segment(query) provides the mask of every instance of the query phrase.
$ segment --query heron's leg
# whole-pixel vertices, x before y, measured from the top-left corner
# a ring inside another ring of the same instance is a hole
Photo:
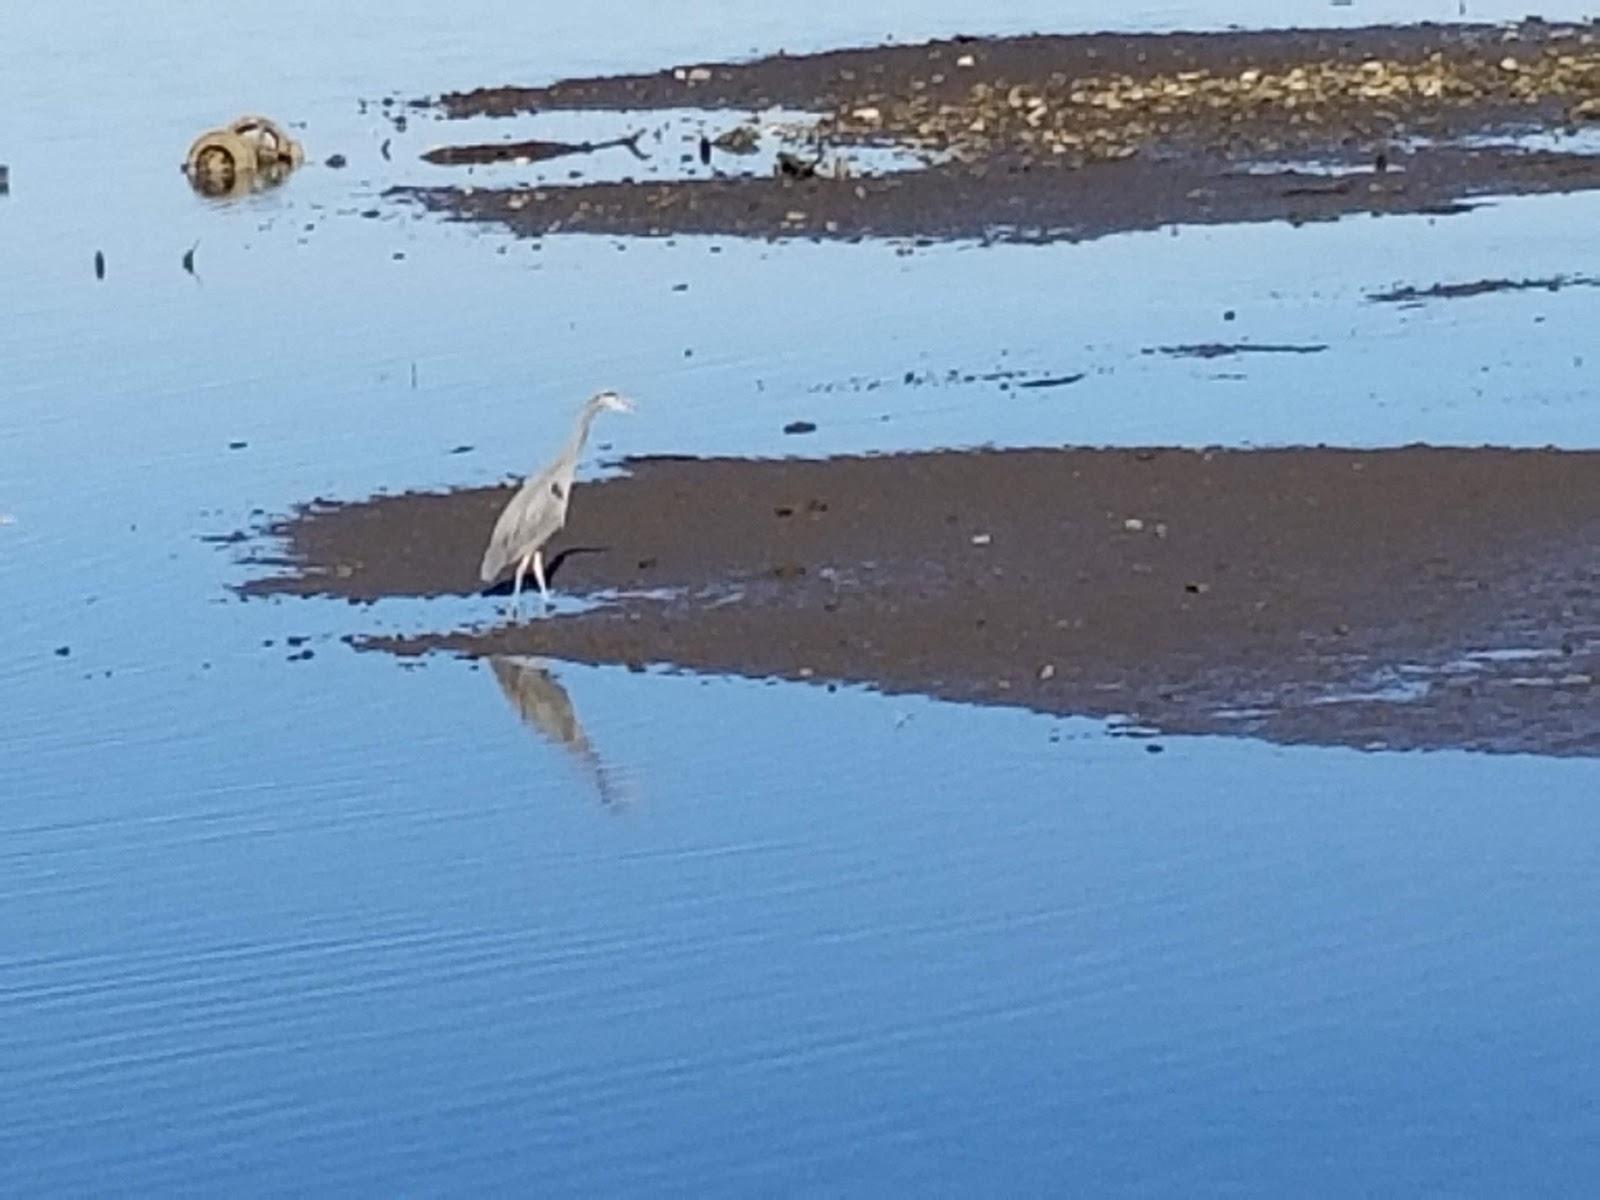
[[[547,604],[549,603],[549,596],[542,558],[542,551],[534,551],[532,558],[532,562],[535,579],[543,601]]]
[[[520,607],[520,595],[522,588],[523,580],[529,564],[530,556],[524,555],[519,562],[515,572],[512,605],[513,612]]]

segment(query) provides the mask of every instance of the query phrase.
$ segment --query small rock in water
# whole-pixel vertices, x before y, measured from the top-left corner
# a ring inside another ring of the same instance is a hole
[[[228,443],[228,450],[241,450],[247,448],[248,442],[241,440],[235,440]]]
[[[716,148],[725,152],[742,155],[754,153],[759,143],[759,137],[755,129],[748,126],[738,126],[719,135],[711,144]]]
[[[804,159],[797,155],[787,151],[780,151],[776,157],[775,172],[779,176],[791,178],[814,178],[817,173],[817,162]]]
[[[66,645],[55,647],[54,654],[59,657],[67,657],[71,654],[70,646]]]
[[[799,435],[812,433],[816,431],[817,427],[815,423],[803,420],[795,420],[783,426],[783,433],[790,435]]]
[[[104,280],[106,273],[106,266],[105,257],[102,251],[96,251],[94,259],[94,263],[96,278],[100,280]]]
[[[325,166],[332,169],[341,169],[347,166],[347,158],[342,154],[336,153],[329,156],[325,161]]]

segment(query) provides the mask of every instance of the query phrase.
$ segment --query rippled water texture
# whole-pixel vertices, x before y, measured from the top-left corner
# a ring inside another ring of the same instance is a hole
[[[1170,231],[1040,248],[551,239],[536,247],[389,205],[383,187],[439,177],[415,157],[440,140],[425,113],[399,133],[359,100],[881,38],[1102,26],[1083,4],[732,5],[428,6],[409,0],[362,12],[306,3],[75,5],[9,17],[0,87],[0,278],[0,1057],[2,1190],[18,1193],[759,1193],[1582,1194],[1594,1175],[1600,943],[1588,905],[1600,836],[1594,762],[1273,748],[1245,741],[1160,739],[1090,723],[839,690],[523,662],[400,664],[341,644],[374,614],[334,603],[239,601],[239,548],[208,542],[311,497],[489,482],[538,461],[578,396],[605,382],[638,395],[640,415],[607,426],[582,470],[620,453],[793,453],[785,422],[815,421],[805,453],[1075,442],[1600,445],[1593,340],[1600,290],[1580,286],[1391,305],[1374,294],[1450,281],[1596,274],[1593,195],[1494,202],[1466,216]],[[301,123],[311,160],[283,189],[219,206],[189,193],[177,168],[195,131],[251,109]],[[1114,17],[1124,29],[1455,18],[1451,3],[1250,3],[1134,5]],[[1146,351],[1226,341],[1327,346],[1317,353],[1209,359]],[[1004,370],[1087,375],[1071,388],[1009,393],[975,375]],[[384,607],[437,627],[477,601]],[[1469,17],[1523,15],[1470,0]]]

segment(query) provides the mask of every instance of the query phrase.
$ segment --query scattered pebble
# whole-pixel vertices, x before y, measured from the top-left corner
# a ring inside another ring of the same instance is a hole
[[[71,650],[69,645],[62,645],[55,648],[54,653],[57,657],[66,657],[70,656]]]
[[[228,442],[228,449],[234,451],[245,449],[248,445],[247,441],[238,440]]]
[[[992,536],[987,533],[973,534],[970,540],[972,545],[981,547],[990,545],[992,541]]]
[[[104,280],[106,273],[106,264],[105,257],[102,251],[96,251],[94,258],[94,267],[97,280]]]
[[[1185,592],[1192,594],[1205,594],[1210,591],[1210,587],[1209,583],[1201,582],[1192,582],[1185,585]]]
[[[347,166],[347,159],[343,154],[335,153],[325,160],[325,166],[332,169],[341,169]]]
[[[1039,680],[1043,681],[1047,681],[1055,677],[1056,670],[1053,664],[1046,663],[1039,669],[1038,676]]]
[[[1144,522],[1138,518],[1126,518],[1123,523],[1124,529],[1130,532],[1141,532],[1144,528]]]
[[[784,433],[790,435],[797,435],[813,433],[817,428],[816,424],[809,421],[797,420],[786,424],[783,428]]]
[[[1150,742],[1145,745],[1145,749],[1148,754],[1159,754],[1164,752],[1164,748],[1161,744],[1154,742]]]

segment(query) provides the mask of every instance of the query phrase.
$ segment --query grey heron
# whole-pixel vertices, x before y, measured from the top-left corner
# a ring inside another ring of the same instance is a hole
[[[564,526],[578,459],[595,416],[604,409],[620,412],[633,412],[633,403],[612,391],[601,391],[589,398],[581,408],[567,443],[549,465],[527,478],[502,511],[494,527],[479,570],[482,582],[493,583],[511,564],[516,564],[512,606],[519,602],[523,581],[530,564],[542,599],[549,601],[542,554],[543,546]]]

